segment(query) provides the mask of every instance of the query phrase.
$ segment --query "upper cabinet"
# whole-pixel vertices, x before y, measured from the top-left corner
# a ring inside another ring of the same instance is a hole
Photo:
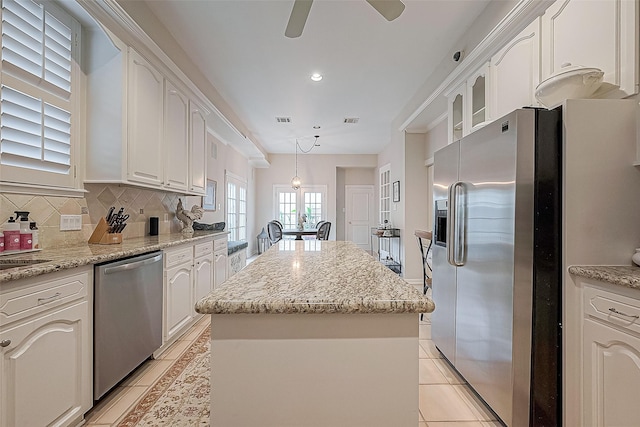
[[[133,181],[157,186],[164,185],[162,155],[164,145],[159,143],[163,141],[164,103],[164,78],[157,69],[135,51],[129,47],[127,84],[128,96],[128,150],[127,154],[128,166],[127,179]]]
[[[165,80],[165,119],[164,148],[166,153],[164,160],[165,179],[164,185],[178,191],[187,191],[188,183],[189,170],[187,166],[189,161],[189,98],[173,84],[169,80]]]
[[[625,0],[593,1],[568,0],[559,0],[550,6],[542,17],[542,78],[544,79],[557,72],[566,64],[579,65],[599,68],[604,72],[603,83],[597,94],[609,97],[624,97],[638,92],[636,75],[638,42],[637,30],[637,17],[638,1]]]
[[[489,75],[489,64],[487,63],[480,69],[469,77],[462,83],[448,94],[449,142],[453,142],[458,140],[489,122],[490,118],[491,107],[489,103],[491,82],[488,81]]]
[[[493,90],[493,97],[494,117],[499,118],[518,108],[525,106],[536,106],[537,102],[534,95],[536,87],[540,81],[540,18],[534,21],[510,42],[491,58],[490,72]]]
[[[206,172],[205,148],[208,111],[195,102],[181,82],[170,80],[156,65],[132,48],[122,44],[116,37],[100,42],[94,41],[96,58],[92,58],[88,81],[89,92],[88,97],[89,115],[86,153],[87,157],[85,182],[122,183],[200,195],[205,194]]]
[[[207,157],[206,148],[207,135],[205,116],[203,109],[195,102],[191,100],[190,104],[190,157],[191,155],[190,167],[189,190],[192,192],[205,194],[206,189],[206,161]]]

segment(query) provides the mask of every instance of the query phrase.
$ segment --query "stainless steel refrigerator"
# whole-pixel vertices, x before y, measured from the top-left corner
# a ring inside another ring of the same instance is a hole
[[[562,110],[553,110],[531,109],[517,110],[435,153],[434,160],[434,201],[433,296],[436,308],[432,315],[432,339],[441,352],[507,426],[558,426],[562,424],[561,385],[561,298],[562,120]]]

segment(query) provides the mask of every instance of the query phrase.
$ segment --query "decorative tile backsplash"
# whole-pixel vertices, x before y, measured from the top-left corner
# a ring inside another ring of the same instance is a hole
[[[181,232],[182,224],[175,216],[176,205],[182,194],[116,185],[96,184],[85,184],[87,192],[84,198],[57,197],[2,193],[0,197],[0,226],[2,226],[10,216],[15,216],[14,210],[30,211],[29,218],[37,223],[39,231],[39,243],[41,248],[51,248],[57,246],[67,246],[87,242],[100,218],[107,214],[109,207],[114,206],[117,210],[124,206],[124,213],[130,215],[123,233],[123,239],[145,236],[149,231],[149,217],[156,215],[159,219],[159,234]],[[82,215],[82,231],[60,231],[60,215]]]

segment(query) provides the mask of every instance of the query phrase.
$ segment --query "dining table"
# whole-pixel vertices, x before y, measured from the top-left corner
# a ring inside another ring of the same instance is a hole
[[[283,235],[294,235],[296,236],[295,240],[303,240],[301,236],[309,236],[314,235],[314,237],[317,233],[318,229],[314,228],[312,229],[305,229],[301,230],[297,229],[283,229],[282,232]]]

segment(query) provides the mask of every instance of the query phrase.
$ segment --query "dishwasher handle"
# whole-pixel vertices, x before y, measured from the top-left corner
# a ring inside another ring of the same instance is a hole
[[[112,274],[120,272],[125,271],[136,269],[146,265],[152,264],[162,260],[162,253],[160,253],[152,258],[148,258],[140,261],[136,261],[128,263],[113,267],[108,267],[104,269],[104,274]]]

